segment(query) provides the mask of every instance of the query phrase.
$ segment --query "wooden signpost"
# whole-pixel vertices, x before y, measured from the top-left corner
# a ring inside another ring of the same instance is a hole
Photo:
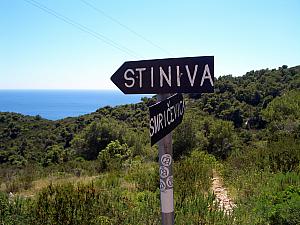
[[[176,94],[171,97],[170,93],[212,93],[214,90],[214,56],[201,56],[199,57],[191,57],[133,61],[126,62],[112,75],[111,79],[116,86],[125,94],[157,94],[158,102],[154,105],[149,107],[150,115],[150,131],[151,145],[158,142],[159,152],[160,178],[161,208],[163,225],[170,225],[174,224],[173,178],[172,165],[173,165],[172,142],[171,131],[177,127],[181,123],[185,109],[185,105],[182,94]]]

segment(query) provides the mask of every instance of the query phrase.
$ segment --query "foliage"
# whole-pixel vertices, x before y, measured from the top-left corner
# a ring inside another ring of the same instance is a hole
[[[47,147],[45,156],[43,159],[42,164],[45,166],[47,166],[51,164],[57,164],[62,163],[68,161],[72,158],[73,154],[70,149],[65,149],[61,146],[59,145],[52,145],[52,146]]]
[[[223,120],[231,120],[236,128],[244,127],[246,122],[251,128],[258,128],[260,129],[265,127],[265,122],[262,118],[261,112],[272,100],[288,91],[298,89],[299,91],[300,71],[299,67],[287,68],[284,66],[276,70],[263,69],[261,70],[247,72],[243,77],[233,77],[229,75],[219,77],[215,82],[215,93],[211,94],[203,94],[200,96],[201,100],[196,102],[200,109]],[[196,95],[190,95],[193,99],[197,99],[200,97]]]
[[[7,225],[24,224],[29,224],[30,218],[32,216],[31,205],[32,207],[32,202],[33,201],[24,199],[17,197],[14,199],[8,195],[2,192],[0,192],[0,223],[3,224]]]
[[[265,120],[269,122],[269,125],[268,125],[270,132],[274,133],[278,135],[298,135],[300,128],[300,90],[296,90],[285,93],[286,94],[273,100],[267,107],[266,109],[261,112]]]
[[[145,190],[149,191],[154,192],[158,189],[159,186],[158,165],[157,163],[148,163],[146,164],[141,161],[136,159],[132,163],[125,177],[125,180],[130,183],[136,188],[141,191]]]
[[[259,204],[255,207],[255,211],[263,214],[263,218],[271,224],[291,224],[295,225],[299,223],[300,219],[300,188],[292,185],[286,188],[275,193],[270,194],[266,194],[261,197],[260,202],[264,204]]]
[[[272,141],[268,143],[262,143],[258,146],[247,147],[242,151],[236,151],[231,154],[227,161],[224,173],[225,180],[231,188],[239,203],[235,215],[239,224],[298,224],[300,220],[299,207],[299,194],[298,190],[300,186],[299,166],[300,160],[300,146],[299,141],[290,137],[276,141]],[[292,195],[290,192],[292,189]]]
[[[174,174],[176,174],[175,185],[175,191],[180,190],[184,195],[188,195],[194,193],[198,191],[206,191],[210,189],[211,184],[210,180],[212,177],[212,168],[215,166],[216,162],[215,158],[202,151],[194,150],[189,157],[182,158],[182,160],[175,164],[174,169]],[[190,185],[185,185],[188,183]]]
[[[263,112],[264,117],[267,121],[278,122],[280,121],[289,119],[294,120],[300,119],[300,92],[299,90],[287,92],[286,94],[282,96],[275,99],[268,106]]]
[[[106,148],[99,153],[98,158],[100,162],[100,166],[101,170],[105,170],[109,169],[113,170],[114,169],[119,169],[122,167],[122,163],[130,157],[132,153],[127,144],[121,144],[117,139],[116,141],[112,141],[108,144]]]
[[[296,171],[300,164],[300,141],[296,140],[288,137],[284,139],[276,142],[271,142],[268,146],[269,159],[268,159],[271,171],[275,172],[279,171],[286,172]]]
[[[186,116],[183,120],[183,121],[175,131],[173,137],[174,135],[174,158],[176,159],[180,157],[181,155],[189,153],[196,145],[195,131],[195,127],[192,116]]]
[[[239,144],[236,133],[233,126],[232,122],[225,121],[217,119],[213,119],[210,117],[204,116],[200,119],[195,121],[191,114],[187,113],[186,117],[183,121],[178,127],[175,131],[173,136],[174,140],[174,158],[177,159],[181,157],[190,153],[193,149],[198,147],[214,155],[219,158],[223,159],[227,158],[232,150],[236,148]]]
[[[71,141],[71,145],[75,150],[78,155],[82,156],[86,159],[90,160],[92,159],[96,159],[100,151],[106,147],[111,141],[123,138],[122,137],[122,131],[118,122],[110,121],[107,119],[102,119],[98,122],[93,122],[89,125],[78,135]]]
[[[236,178],[240,180],[243,190],[247,190],[246,196],[242,195],[243,197],[239,199],[238,205],[234,215],[236,219],[237,224],[299,224],[300,211],[299,198],[300,198],[299,189],[300,181],[299,174],[293,173],[285,173],[272,174],[268,172],[264,172],[261,174],[256,174],[252,171],[249,172]]]
[[[3,221],[14,221],[14,224],[20,224],[24,221],[28,224],[142,224],[161,224],[158,182],[158,168],[156,163],[145,164],[137,160],[127,172],[122,171],[116,172],[115,170],[108,173],[102,174],[92,183],[75,185],[70,183],[66,183],[59,185],[52,184],[40,191],[34,199],[21,199],[18,210],[11,211],[11,207],[16,207],[16,202],[19,198],[12,198],[10,202],[7,195],[0,194],[1,213]],[[197,150],[192,152],[190,157],[186,157],[180,162],[174,164],[175,171],[182,179],[188,171],[190,176],[186,180],[189,184],[189,188],[185,188],[185,182],[181,179],[175,179],[175,192],[176,224],[198,224],[232,224],[233,217],[225,215],[218,207],[214,201],[215,197],[210,193],[204,194],[209,192],[211,171],[212,167],[217,163],[214,157],[210,156],[206,153]],[[19,220],[13,220],[13,218],[23,218]],[[148,184],[143,182],[148,180]],[[198,182],[203,180],[203,183]]]
[[[211,153],[218,157],[222,159],[226,159],[229,155],[231,151],[234,147],[236,143],[236,138],[232,124],[226,121],[218,121],[214,123],[213,123],[209,130],[209,133],[207,137],[208,139],[208,146],[207,148],[209,153]]]

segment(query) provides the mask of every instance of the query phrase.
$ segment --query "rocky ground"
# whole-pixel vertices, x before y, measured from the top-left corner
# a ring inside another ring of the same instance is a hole
[[[233,201],[230,197],[227,190],[224,186],[222,180],[222,179],[216,171],[214,169],[213,173],[212,184],[212,190],[216,196],[217,201],[219,205],[220,209],[222,209],[228,214],[229,214],[234,210],[232,209],[236,206]]]

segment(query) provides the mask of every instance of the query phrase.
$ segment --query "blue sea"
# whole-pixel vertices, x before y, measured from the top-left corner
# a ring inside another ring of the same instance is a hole
[[[147,97],[151,97],[151,95],[126,95],[119,91],[105,90],[0,90],[0,112],[15,112],[27,115],[33,115],[31,116],[39,115],[44,118],[51,120],[55,120],[87,114],[95,111],[99,108],[106,106],[113,106],[140,102],[141,98],[145,96]]]

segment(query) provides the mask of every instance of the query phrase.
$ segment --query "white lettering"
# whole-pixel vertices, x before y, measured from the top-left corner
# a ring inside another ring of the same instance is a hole
[[[139,79],[140,83],[139,81],[140,87],[141,89],[142,85],[142,72],[146,70],[146,68],[136,68],[136,71],[139,72],[139,77],[140,81]]]
[[[198,65],[195,65],[194,70],[192,78],[191,75],[188,65],[185,66],[187,72],[190,83],[192,87],[193,87],[196,76],[197,71],[198,67]]]
[[[183,115],[185,108],[185,102],[184,101],[180,101],[181,108],[180,113],[180,115]]]
[[[154,133],[154,126],[152,124],[154,123],[154,119],[152,117],[150,120],[150,137],[152,137]]]
[[[158,115],[156,116],[154,116],[154,120],[155,134],[159,131],[159,120]]]
[[[173,113],[174,106],[172,106],[170,107],[171,117],[171,123],[173,123],[174,122]]]
[[[172,105],[170,100],[166,103],[167,107],[156,115],[150,118],[149,127],[150,125],[150,137],[152,137],[156,135],[156,134],[172,125],[175,122],[184,114],[185,107],[185,103],[184,100],[182,100]]]
[[[129,73],[133,73],[131,74],[134,75],[134,71],[131,69],[127,69],[124,74],[124,79],[128,81],[132,81],[132,83],[130,84],[125,83],[125,86],[129,88],[133,87],[135,83],[135,79],[131,77],[129,77],[128,78],[127,73],[131,72]]]
[[[204,82],[204,79],[209,79],[210,82],[212,86],[214,86],[213,81],[211,76],[210,71],[208,64],[206,64],[205,67],[202,78],[200,86],[202,86]]]
[[[180,87],[180,79],[182,75],[182,73],[180,71],[180,67],[178,66],[176,66],[177,76],[177,86]]]
[[[163,128],[163,123],[162,125],[163,120],[163,116],[160,112],[159,117],[159,125],[160,123],[159,129],[161,127],[162,130]]]
[[[169,126],[171,122],[169,119],[169,114],[171,114],[171,110],[169,104],[170,106],[170,102],[168,103],[167,104],[167,108],[168,106],[167,111],[167,122]],[[170,115],[170,117],[171,117],[171,116]]]
[[[154,72],[153,71],[153,67],[151,67],[151,87],[153,87],[153,76]]]
[[[164,111],[164,127],[167,127],[166,121],[167,123],[166,115],[166,111]]]
[[[163,87],[163,77],[167,83],[171,88],[171,66],[168,66],[168,78],[162,67],[160,67],[160,87]]]
[[[177,113],[178,105],[180,104],[176,103],[176,105],[174,107],[174,111],[175,119],[177,119]]]

